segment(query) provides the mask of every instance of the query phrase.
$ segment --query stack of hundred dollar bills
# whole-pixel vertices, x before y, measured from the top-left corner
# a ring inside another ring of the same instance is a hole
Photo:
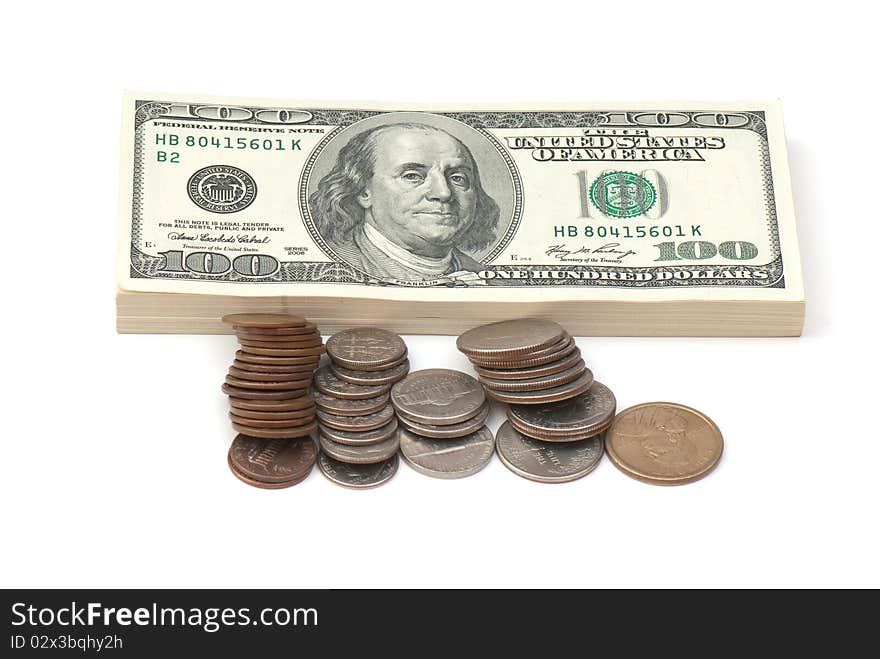
[[[532,107],[513,104],[429,106],[226,98],[129,92],[124,97],[120,186],[117,322],[119,332],[228,333],[220,317],[235,312],[291,312],[311,318],[325,334],[356,325],[374,325],[402,333],[456,334],[487,322],[530,316],[553,319],[579,335],[798,335],[804,322],[804,295],[781,110],[777,101],[593,103]]]

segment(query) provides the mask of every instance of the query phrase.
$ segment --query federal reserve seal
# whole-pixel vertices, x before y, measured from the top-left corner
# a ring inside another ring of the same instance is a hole
[[[655,204],[657,197],[656,191],[652,183],[640,175],[623,171],[609,172],[596,179],[590,188],[589,192],[592,203],[606,216],[618,218],[628,218],[646,214],[649,209]]]
[[[232,213],[245,209],[254,201],[257,191],[257,187],[254,180],[248,173],[237,167],[225,165],[215,165],[200,169],[191,176],[187,185],[189,197],[199,207],[214,213]]]

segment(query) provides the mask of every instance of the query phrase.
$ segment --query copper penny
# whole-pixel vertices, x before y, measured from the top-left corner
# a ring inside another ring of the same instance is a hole
[[[313,355],[285,357],[260,355],[239,350],[235,354],[235,359],[239,361],[260,365],[278,366],[301,365],[307,364],[317,366],[320,359],[320,354]]]
[[[262,420],[279,420],[309,418],[314,417],[316,408],[313,406],[302,410],[274,411],[258,411],[240,408],[235,406],[230,406],[231,413],[238,417],[245,419]]]
[[[303,437],[317,429],[317,423],[314,421],[309,424],[301,426],[293,426],[285,428],[271,428],[271,429],[255,427],[232,422],[232,427],[239,432],[248,436],[253,437],[269,439],[279,439]]]
[[[719,462],[723,451],[723,437],[718,427],[710,418],[698,411],[680,404],[664,402],[653,402],[633,406],[619,413],[606,433],[606,451],[613,464],[625,474],[643,482],[659,485],[679,485],[696,481],[711,472]]]
[[[246,477],[257,481],[269,483],[281,483],[300,480],[309,474],[317,457],[317,448],[313,439],[299,440],[268,440],[239,434],[233,441],[228,452],[228,459],[231,467]]]
[[[346,416],[333,414],[322,411],[319,407],[316,412],[317,416],[321,423],[335,429],[344,430],[352,432],[360,432],[374,429],[385,425],[393,419],[395,415],[393,407],[390,404],[380,410],[371,414],[356,416]]]
[[[371,327],[355,327],[338,332],[327,339],[327,351],[333,362],[343,367],[356,370],[387,365],[397,361],[406,355],[407,351],[406,345],[398,335],[383,329]]]
[[[353,384],[370,385],[389,385],[397,382],[405,377],[409,371],[409,360],[407,359],[396,366],[387,370],[375,371],[363,371],[344,368],[336,364],[331,364],[331,371],[337,378]]]
[[[509,392],[486,389],[486,394],[493,399],[503,402],[514,404],[540,404],[565,400],[584,392],[593,384],[593,373],[587,368],[577,379],[562,385],[542,390],[534,391]]]
[[[302,317],[289,314],[255,313],[237,313],[235,314],[229,314],[222,317],[223,322],[238,327],[261,328],[273,328],[302,327],[306,325],[306,320]]]
[[[471,358],[472,362],[477,365],[489,368],[507,369],[518,368],[528,368],[556,361],[568,355],[578,347],[573,340],[567,333],[563,339],[547,348],[520,356],[516,359],[485,359]]]
[[[232,421],[241,426],[256,428],[288,428],[304,426],[311,424],[314,419],[314,414],[296,418],[291,418],[272,420],[247,418],[238,416],[232,412],[228,413]]]
[[[298,372],[274,373],[263,373],[244,370],[231,366],[228,371],[229,375],[242,380],[261,382],[280,382],[310,378],[312,373],[311,369]]]
[[[472,418],[462,422],[443,426],[424,424],[408,419],[404,414],[398,412],[399,422],[417,435],[440,439],[461,437],[478,431],[484,424],[491,408],[487,400],[481,410]]]
[[[268,341],[239,338],[240,345],[248,347],[277,349],[290,350],[298,350],[304,348],[316,347],[322,345],[322,340],[320,336],[313,336],[294,341]]]
[[[560,372],[535,378],[516,380],[509,380],[481,377],[480,381],[485,387],[500,391],[531,391],[545,389],[565,384],[575,379],[585,372],[586,366],[583,360],[579,360],[576,364]]]
[[[368,414],[378,411],[386,406],[391,398],[388,392],[377,397],[368,399],[338,399],[327,395],[319,391],[313,391],[312,395],[315,400],[317,407],[323,411],[344,416],[356,416]]]
[[[241,352],[251,355],[278,357],[291,357],[295,358],[312,357],[320,356],[326,350],[322,344],[314,347],[285,349],[275,348],[265,348],[246,346],[242,345]]]
[[[400,441],[397,433],[380,442],[367,445],[355,446],[336,442],[319,432],[319,443],[322,452],[339,461],[349,464],[372,464],[390,459],[395,456],[399,448]]]
[[[234,330],[237,335],[256,339],[257,340],[270,340],[271,337],[283,337],[313,334],[320,334],[318,328],[312,323],[307,323],[301,327],[263,328],[255,328],[235,327]]]
[[[232,397],[253,400],[284,400],[301,397],[306,394],[307,389],[296,389],[277,391],[269,391],[243,388],[224,383],[221,388],[224,393]]]
[[[289,488],[298,484],[307,478],[308,474],[299,479],[275,483],[255,480],[248,477],[238,470],[233,464],[230,457],[228,455],[227,462],[231,472],[237,479],[250,486],[262,489],[272,490]],[[280,441],[278,440],[268,440],[271,441]]]
[[[456,344],[459,350],[471,358],[501,360],[505,359],[518,360],[520,355],[535,352],[559,342],[566,334],[564,329],[557,323],[548,320],[532,318],[526,318],[486,324],[467,331],[458,337]]]
[[[499,369],[487,368],[474,364],[474,368],[478,375],[491,378],[509,380],[514,380],[534,378],[554,374],[575,365],[581,358],[580,350],[576,348],[568,355],[556,361],[528,368]]]
[[[247,399],[231,396],[230,395],[229,402],[232,407],[248,410],[267,412],[279,412],[314,408],[314,400],[310,396],[304,395],[293,399],[271,400]]]
[[[391,385],[357,385],[337,378],[333,373],[329,365],[325,365],[315,371],[313,380],[315,389],[335,398],[353,400],[377,397],[390,391]]]
[[[319,421],[319,426],[320,432],[336,442],[352,445],[367,445],[380,442],[386,439],[392,435],[397,431],[399,425],[396,418],[392,418],[390,422],[373,430],[365,431],[357,431],[353,432],[329,427]]]
[[[312,379],[306,379],[279,381],[257,381],[240,379],[228,374],[225,379],[226,383],[232,386],[264,391],[284,391],[294,389],[305,389],[309,387]]]
[[[287,375],[299,377],[299,373],[310,373],[314,371],[317,365],[315,361],[303,364],[279,365],[275,366],[266,364],[258,364],[246,362],[235,359],[232,364],[232,367],[240,371],[249,373],[254,375],[267,374]]]

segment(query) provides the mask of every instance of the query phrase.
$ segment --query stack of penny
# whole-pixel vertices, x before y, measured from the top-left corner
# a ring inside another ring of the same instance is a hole
[[[241,434],[234,442],[229,455],[230,467],[237,476],[250,484],[260,486],[260,467],[255,470],[234,456],[236,444],[247,442],[246,455],[260,463],[271,464],[280,450],[283,459],[290,461],[295,455],[298,467],[289,474],[285,472],[280,481],[263,481],[277,487],[291,486],[303,478],[301,466],[305,457],[311,456],[310,468],[315,463],[316,452],[305,446],[300,447],[295,440],[312,443],[309,434],[317,428],[314,400],[307,395],[314,371],[324,350],[318,329],[302,317],[286,314],[243,313],[224,316],[223,321],[232,325],[240,344],[221,389],[229,396],[231,425]]]
[[[495,440],[491,431],[484,425],[489,412],[489,405],[482,386],[473,377],[458,371],[446,369],[427,369],[414,372],[392,387],[391,400],[398,415],[400,426],[398,431],[401,453],[408,464],[419,473],[438,478],[460,478],[476,473],[488,464],[494,451]]]
[[[513,404],[534,405],[565,400],[587,391],[593,382],[592,372],[587,367],[572,337],[557,323],[546,320],[529,318],[493,323],[472,329],[458,337],[457,346],[470,360],[488,396],[499,401]]]
[[[390,399],[390,387],[408,374],[407,346],[398,335],[377,328],[359,327],[337,332],[327,340],[326,348],[330,361],[315,372],[311,389],[317,410],[321,454],[318,463],[323,474],[333,482],[346,487],[360,489],[378,486],[388,481],[397,472],[399,441],[398,424]]]

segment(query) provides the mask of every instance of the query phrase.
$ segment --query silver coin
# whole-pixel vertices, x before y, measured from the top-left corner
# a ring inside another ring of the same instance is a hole
[[[322,424],[337,429],[355,432],[371,430],[378,428],[387,424],[393,419],[395,414],[392,405],[387,405],[386,407],[376,412],[370,414],[355,416],[348,416],[332,414],[319,409],[316,410],[316,415]]]
[[[479,359],[472,357],[468,358],[473,364],[484,368],[507,369],[529,368],[555,362],[568,356],[577,349],[576,343],[570,335],[566,334],[561,341],[547,348],[521,356],[516,360]]]
[[[609,426],[613,421],[616,410],[616,399],[610,389],[598,381],[594,381],[589,389],[583,393],[563,401],[533,405],[511,405],[508,410],[508,415],[523,429],[533,430],[539,434],[562,435],[577,433],[588,435],[597,434]]]
[[[346,416],[353,416],[369,414],[380,410],[389,402],[390,396],[388,392],[374,398],[360,399],[339,399],[319,391],[313,391],[312,395],[318,408],[330,413]]]
[[[572,366],[560,372],[535,378],[521,379],[516,380],[481,377],[480,382],[487,387],[499,391],[533,391],[563,385],[577,378],[587,369],[584,360],[580,360]]]
[[[493,378],[508,380],[513,380],[535,378],[560,372],[574,365],[581,360],[581,353],[579,349],[575,348],[570,354],[554,362],[546,364],[524,368],[495,369],[487,368],[474,364],[474,368],[478,375]]]
[[[390,459],[382,463],[353,465],[338,461],[322,452],[317,460],[320,471],[331,481],[343,487],[354,489],[366,489],[376,487],[389,481],[396,474],[399,464],[399,459],[397,453]]]
[[[483,469],[489,462],[494,451],[494,438],[490,429],[484,425],[479,431],[463,437],[452,439],[436,439],[419,436],[402,427],[398,429],[401,453],[409,465],[422,474],[436,478],[451,479],[469,476]]]
[[[565,330],[557,323],[543,319],[525,318],[486,324],[467,331],[458,337],[456,344],[459,350],[468,356],[480,359],[518,359],[517,355],[536,351],[556,343],[565,335]]]
[[[439,439],[460,437],[478,431],[484,424],[490,411],[490,406],[487,400],[474,417],[463,422],[444,426],[424,424],[419,423],[408,418],[398,411],[398,418],[403,425],[416,434],[426,437],[430,437]]]
[[[399,438],[396,433],[386,440],[375,444],[355,446],[336,442],[324,435],[319,433],[319,442],[322,451],[334,459],[351,464],[372,464],[386,461],[396,454],[399,448]]]
[[[368,445],[377,443],[387,439],[397,432],[398,422],[396,418],[392,418],[390,422],[376,429],[365,431],[347,431],[331,427],[319,422],[319,431],[335,442],[356,446]]]
[[[525,436],[513,427],[508,420],[499,429],[497,435],[497,450],[500,461],[513,472],[522,477],[542,483],[559,483],[572,481],[587,475],[599,464],[603,454],[603,435],[599,434],[591,438],[569,443],[548,443]]]
[[[317,370],[314,374],[313,384],[315,389],[335,398],[355,400],[377,397],[390,391],[390,384],[380,385],[360,385],[351,383],[335,377],[328,363]]]
[[[487,395],[496,400],[512,404],[519,404],[532,405],[565,400],[578,395],[589,389],[593,381],[593,375],[590,369],[585,369],[584,373],[571,382],[551,388],[534,391],[508,392],[487,389]]]
[[[583,432],[559,433],[555,434],[538,432],[533,429],[523,425],[514,418],[511,418],[508,414],[508,421],[520,432],[525,435],[535,439],[547,442],[572,442],[594,437],[603,431],[595,432],[591,431]]]
[[[485,391],[476,379],[462,372],[448,369],[426,369],[411,373],[403,380],[394,385],[391,392],[391,399],[393,406],[410,420],[431,425],[448,425],[463,422],[476,415],[485,401]]]
[[[394,367],[385,370],[373,371],[357,370],[345,368],[333,363],[331,369],[333,373],[337,378],[353,384],[366,385],[389,385],[399,381],[405,377],[409,371],[409,360],[405,359]]]
[[[404,356],[407,351],[406,345],[399,336],[389,331],[371,327],[357,327],[337,332],[328,339],[325,347],[330,358],[336,363],[346,368],[357,369],[369,367],[380,366],[394,362]]]

